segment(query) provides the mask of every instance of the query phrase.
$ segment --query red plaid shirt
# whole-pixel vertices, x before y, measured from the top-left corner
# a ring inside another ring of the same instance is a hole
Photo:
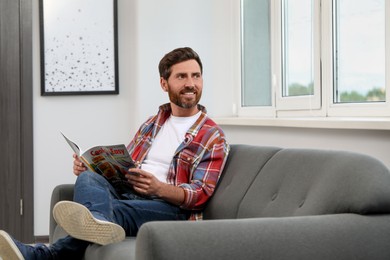
[[[205,204],[212,195],[219,179],[226,161],[228,154],[230,148],[225,139],[225,135],[218,125],[207,116],[206,110],[203,106],[197,105],[202,112],[200,116],[193,126],[187,132],[184,141],[179,146],[175,152],[168,171],[167,182],[173,185],[183,187],[185,194],[185,199],[183,203],[180,207],[184,209],[193,210],[190,219],[195,220],[202,219],[202,210]],[[162,126],[171,114],[171,108],[169,103],[161,106],[157,115],[150,118],[142,125],[127,148],[130,154],[134,160],[140,163],[144,160],[155,138]]]

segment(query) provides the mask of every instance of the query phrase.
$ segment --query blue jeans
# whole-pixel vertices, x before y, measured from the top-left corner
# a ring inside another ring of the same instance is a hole
[[[190,212],[179,208],[179,207],[166,202],[162,200],[148,199],[140,197],[133,193],[118,194],[110,183],[103,177],[98,174],[88,171],[79,175],[76,182],[74,192],[74,201],[86,206],[96,218],[116,223],[124,228],[127,236],[135,236],[142,224],[151,221],[178,220],[188,220]],[[81,259],[87,247],[91,243],[68,236],[60,239],[50,247],[50,251],[59,259],[67,259],[72,258]]]

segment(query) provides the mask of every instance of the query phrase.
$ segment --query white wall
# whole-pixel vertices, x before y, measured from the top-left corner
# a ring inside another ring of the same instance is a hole
[[[167,102],[167,97],[160,89],[157,65],[163,55],[174,48],[185,46],[193,47],[200,55],[204,64],[204,93],[201,103],[207,107],[211,116],[232,116],[232,107],[236,100],[239,85],[238,56],[238,26],[239,0],[118,0],[119,66],[120,95],[44,97],[40,96],[39,26],[38,15],[38,0],[33,0],[34,6],[34,58],[34,184],[35,236],[48,235],[50,194],[55,186],[62,183],[72,183],[76,180],[72,173],[72,153],[58,131],[62,131],[84,148],[99,143],[128,143],[140,123],[148,116],[154,114],[161,103]],[[351,150],[367,153],[379,158],[390,167],[390,159],[386,156],[390,142],[390,131],[356,131],[289,128],[223,126],[230,143],[242,143],[288,147],[308,147]]]

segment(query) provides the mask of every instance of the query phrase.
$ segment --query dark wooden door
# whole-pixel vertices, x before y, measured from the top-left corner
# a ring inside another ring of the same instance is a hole
[[[33,222],[33,167],[32,102],[32,7],[31,0],[0,0],[0,229],[5,230],[21,241],[30,243],[34,241]]]

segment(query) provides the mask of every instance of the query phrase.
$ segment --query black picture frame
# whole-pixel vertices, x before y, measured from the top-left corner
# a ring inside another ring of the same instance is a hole
[[[117,0],[40,0],[39,4],[40,20],[40,47],[41,69],[41,96],[78,95],[119,94],[118,73]]]

